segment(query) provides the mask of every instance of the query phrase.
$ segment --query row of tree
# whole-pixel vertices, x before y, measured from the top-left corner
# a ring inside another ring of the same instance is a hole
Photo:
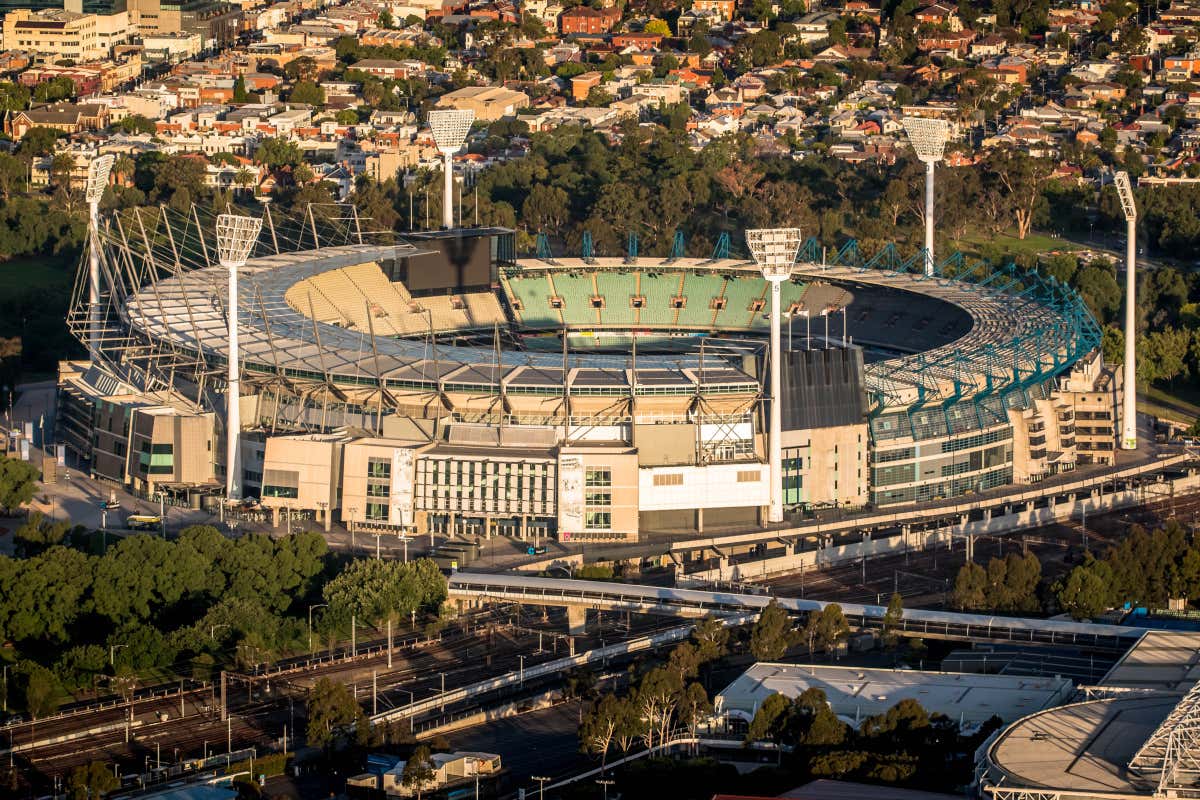
[[[279,539],[253,534],[232,541],[210,526],[187,527],[174,542],[143,534],[123,538],[99,555],[85,553],[93,538],[34,517],[16,532],[23,558],[0,557],[0,638],[15,645],[14,698],[22,693],[32,713],[45,714],[63,692],[92,688],[98,680],[116,674],[126,680],[145,670],[164,669],[206,681],[218,665],[231,662],[244,666],[308,648],[308,608],[322,598],[329,608],[315,619],[314,633],[332,643],[349,633],[352,617],[362,626],[438,607],[446,595],[445,580],[432,562],[345,561],[330,554],[321,535],[309,532]]]

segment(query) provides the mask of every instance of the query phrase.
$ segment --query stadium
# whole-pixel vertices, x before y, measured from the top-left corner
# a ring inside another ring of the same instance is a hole
[[[229,380],[229,269],[219,261],[215,218],[202,212],[126,210],[96,224],[93,243],[100,288],[93,299],[86,256],[68,324],[93,355],[87,362],[64,363],[60,377],[59,434],[78,463],[99,479],[197,504],[222,496],[257,497],[278,515],[307,512],[367,529],[552,536],[564,539],[631,540],[646,532],[733,529],[765,524],[772,501],[770,283],[755,260],[731,256],[728,236],[708,258],[688,256],[681,236],[669,257],[641,257],[632,236],[625,255],[595,255],[587,238],[578,257],[553,256],[541,237],[536,256],[518,257],[514,231],[478,228],[395,234],[365,232],[352,206],[313,206],[295,220],[266,212],[237,284],[240,384]],[[888,506],[958,496],[1113,460],[1119,380],[1101,359],[1099,328],[1076,293],[1036,274],[950,256],[924,275],[924,250],[905,259],[893,246],[869,255],[852,243],[828,255],[809,239],[780,285],[779,499],[789,514],[827,507]],[[237,389],[235,475],[226,475],[227,394]]]

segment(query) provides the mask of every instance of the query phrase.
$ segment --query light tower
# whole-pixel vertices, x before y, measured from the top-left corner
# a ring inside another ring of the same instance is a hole
[[[85,196],[89,211],[89,353],[91,362],[95,364],[99,360],[100,342],[100,264],[98,226],[99,220],[99,202],[108,183],[110,173],[115,159],[111,153],[96,158],[89,162]]]
[[[925,199],[925,257],[924,272],[925,276],[932,276],[934,265],[934,230],[935,164],[943,159],[945,145],[950,135],[950,124],[944,120],[915,117],[904,117],[903,124],[910,142],[918,157],[926,166]]]
[[[229,349],[228,354],[227,402],[226,436],[227,440],[226,469],[226,491],[228,500],[240,499],[241,483],[239,449],[240,425],[240,356],[238,344],[238,269],[245,264],[260,232],[262,219],[229,214],[223,214],[217,218],[216,231],[219,264],[229,271],[228,304],[227,312]]]
[[[771,488],[768,522],[778,523],[783,521],[781,427],[781,311],[780,306],[781,284],[790,277],[801,243],[801,231],[797,228],[746,230],[746,238],[752,257],[761,270],[764,278],[771,283],[770,337],[771,389],[769,432],[769,465]]]
[[[1114,174],[1114,181],[1127,225],[1125,313],[1124,336],[1124,380],[1122,410],[1122,425],[1121,448],[1128,450],[1137,449],[1136,416],[1136,381],[1135,340],[1136,290],[1135,283],[1137,210],[1134,196],[1127,172],[1121,171]]]
[[[429,112],[428,119],[437,148],[443,155],[444,165],[443,228],[450,229],[454,227],[453,203],[453,171],[452,158],[461,148],[469,132],[474,119],[474,112],[469,110],[438,109]]]

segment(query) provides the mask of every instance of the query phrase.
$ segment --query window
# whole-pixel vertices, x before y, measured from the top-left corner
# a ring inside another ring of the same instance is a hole
[[[386,504],[380,503],[366,503],[366,518],[368,521],[387,522],[388,518],[388,508]]]
[[[669,473],[667,474],[657,474],[653,476],[653,486],[678,486],[683,484],[683,473]]]
[[[737,483],[758,482],[761,478],[761,470],[739,470],[737,474]]]
[[[377,478],[390,479],[391,459],[372,457],[368,459],[368,467],[367,474],[369,478]]]
[[[611,528],[611,511],[587,511],[585,518],[585,528],[589,530]]]
[[[267,484],[262,486],[262,497],[290,498],[294,499],[298,498],[298,488],[292,487],[279,486]]]
[[[585,473],[585,486],[590,487],[612,487],[611,468],[594,468],[588,467]]]
[[[366,493],[368,497],[388,497],[390,493],[388,484],[369,482],[367,485],[367,491]]]

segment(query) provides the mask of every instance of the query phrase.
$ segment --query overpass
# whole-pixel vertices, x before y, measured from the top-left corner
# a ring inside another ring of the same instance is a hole
[[[608,582],[548,578],[511,574],[459,573],[449,578],[449,598],[463,606],[495,601],[566,608],[571,633],[583,633],[587,610],[606,610],[700,618],[711,613],[721,614],[757,612],[774,599],[766,595],[703,591]],[[905,611],[896,629],[912,636],[960,640],[989,641],[1084,647],[1124,652],[1146,632],[1142,630],[1112,625],[1029,618],[1007,617],[915,609]],[[838,603],[851,626],[866,629],[884,627],[885,606]],[[783,609],[794,615],[819,610],[831,603],[811,599],[775,598]]]

